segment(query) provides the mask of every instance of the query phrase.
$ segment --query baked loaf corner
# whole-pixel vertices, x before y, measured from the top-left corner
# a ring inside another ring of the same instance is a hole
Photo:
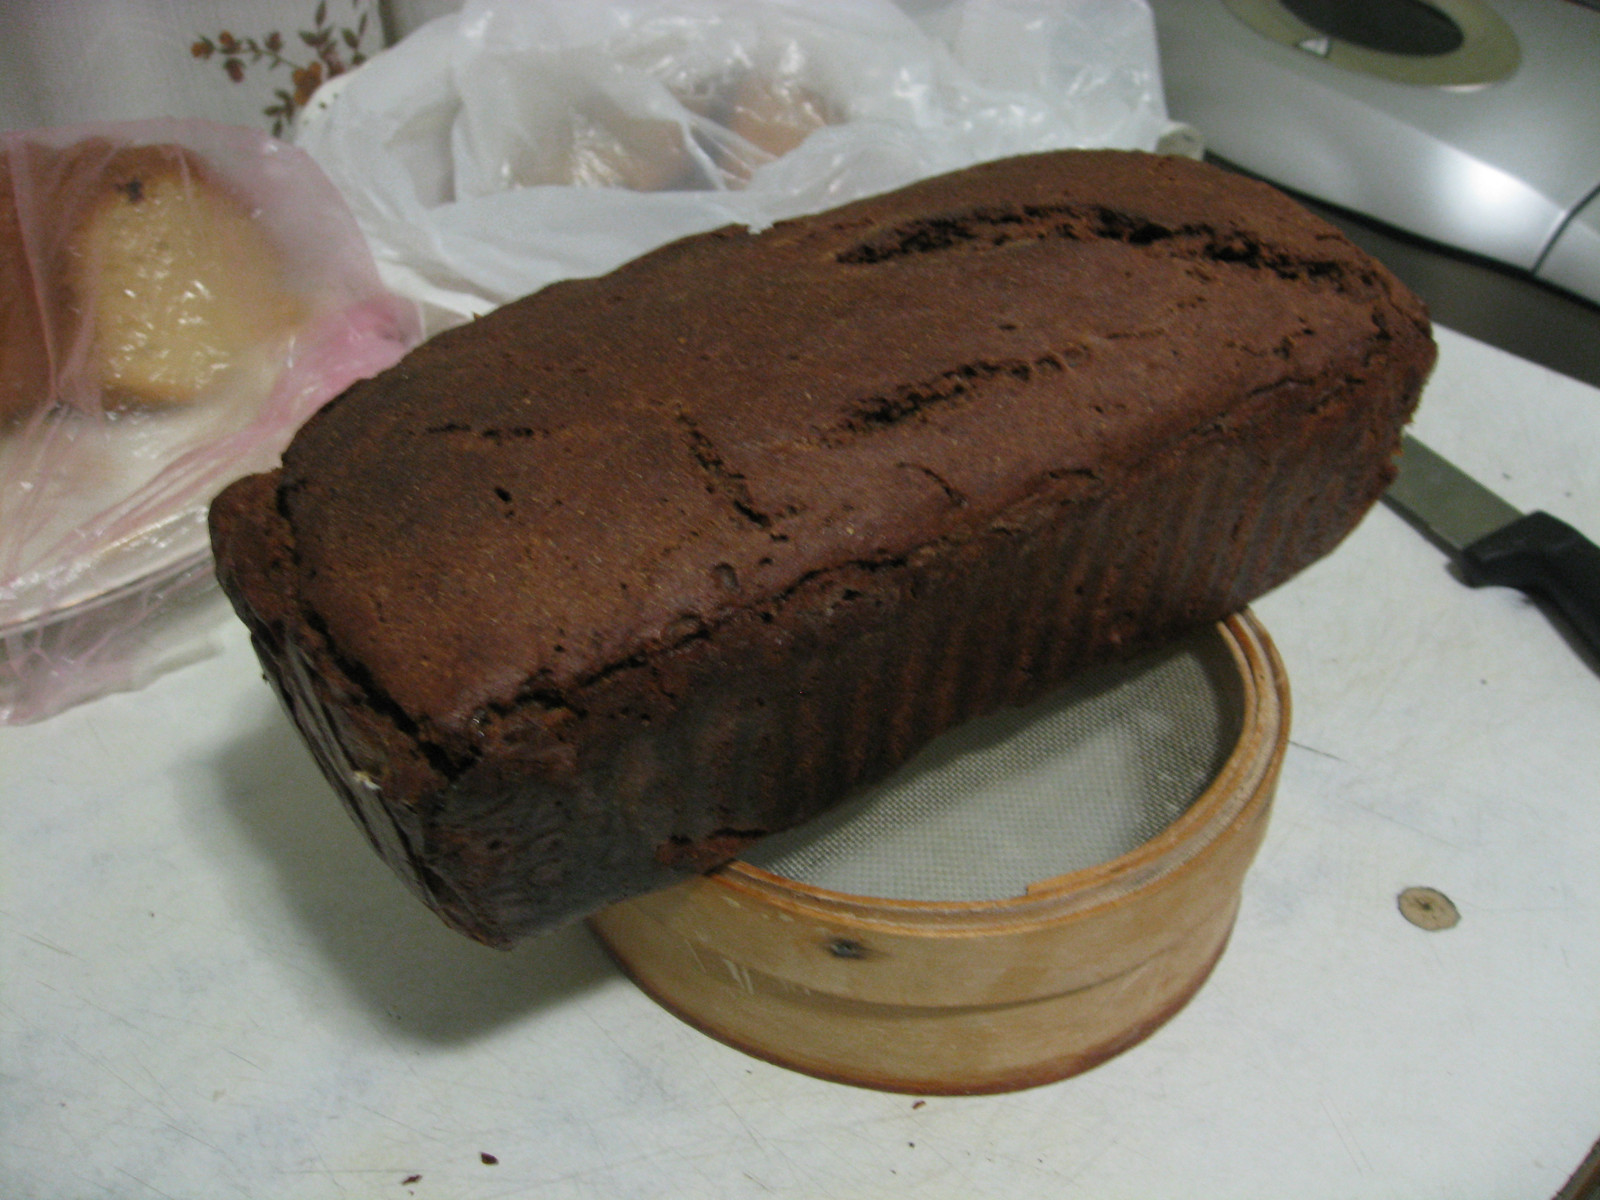
[[[731,857],[752,839],[803,820],[894,767],[940,731],[988,709],[1034,699],[1086,665],[1146,648],[1235,611],[1336,546],[1380,495],[1435,353],[1424,308],[1384,268],[1273,189],[1187,160],[1116,151],[1067,151],[993,162],[753,234],[729,228],[675,242],[601,278],[565,281],[425,343],[391,370],[355,386],[306,424],[276,472],[235,483],[211,510],[218,571],[289,711],[375,848],[450,925],[498,946]]]

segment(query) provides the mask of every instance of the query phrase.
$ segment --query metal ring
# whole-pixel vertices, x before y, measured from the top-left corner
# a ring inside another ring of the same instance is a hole
[[[1280,0],[1222,0],[1226,7],[1240,20],[1266,38],[1325,61],[1337,68],[1410,85],[1446,88],[1476,88],[1504,80],[1515,72],[1521,61],[1520,46],[1510,26],[1483,0],[1426,0],[1427,4],[1454,22],[1463,36],[1458,48],[1436,55],[1405,55],[1374,50],[1341,40],[1309,25],[1289,11]]]

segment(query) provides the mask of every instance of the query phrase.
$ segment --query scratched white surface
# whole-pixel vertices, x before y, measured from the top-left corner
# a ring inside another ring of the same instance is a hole
[[[500,955],[439,927],[370,854],[288,731],[231,620],[218,615],[224,652],[153,684],[0,736],[0,1189],[9,1200],[91,1197],[610,1197],[1285,1197],[1514,1198],[1551,1196],[1600,1132],[1600,674],[1517,594],[1460,587],[1438,553],[1382,508],[1335,554],[1256,606],[1284,654],[1295,693],[1295,728],[1269,838],[1249,878],[1232,947],[1197,1000],[1146,1044],[1077,1079],[1005,1097],[917,1100],[820,1082],[748,1058],[681,1025],[623,981],[580,927]],[[1444,356],[1419,418],[1419,433],[1525,506],[1543,506],[1600,533],[1600,394],[1443,331]],[[1399,918],[1394,896],[1413,883],[1440,887],[1463,912],[1456,929],[1427,934]]]

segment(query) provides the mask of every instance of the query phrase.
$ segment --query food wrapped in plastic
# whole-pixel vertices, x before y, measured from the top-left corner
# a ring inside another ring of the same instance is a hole
[[[415,305],[386,292],[349,210],[318,166],[304,152],[250,130],[196,121],[147,121],[10,133],[0,136],[0,722],[35,720],[102,691],[137,683],[155,667],[193,649],[158,644],[162,616],[192,603],[208,588],[205,514],[210,498],[231,479],[270,464],[306,417],[352,382],[394,362],[421,334]]]
[[[437,18],[318,91],[295,136],[347,196],[389,285],[424,302],[434,330],[476,316],[558,279],[601,274],[667,241],[729,223],[760,227],[989,159],[1065,147],[1154,148],[1167,129],[1153,20],[1145,0],[607,0],[465,0],[459,11]]]

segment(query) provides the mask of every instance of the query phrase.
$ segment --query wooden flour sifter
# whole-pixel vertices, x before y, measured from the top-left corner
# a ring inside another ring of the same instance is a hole
[[[597,934],[638,985],[676,1015],[726,1043],[786,1067],[859,1086],[931,1094],[1001,1092],[1049,1082],[1081,1072],[1144,1039],[1179,1011],[1209,975],[1232,931],[1244,874],[1261,840],[1288,735],[1289,697],[1282,665],[1262,625],[1244,612],[1153,655],[1089,673],[1042,703],[977,720],[942,736],[891,778],[819,820],[760,842],[753,853],[707,876],[609,907],[590,919]]]

